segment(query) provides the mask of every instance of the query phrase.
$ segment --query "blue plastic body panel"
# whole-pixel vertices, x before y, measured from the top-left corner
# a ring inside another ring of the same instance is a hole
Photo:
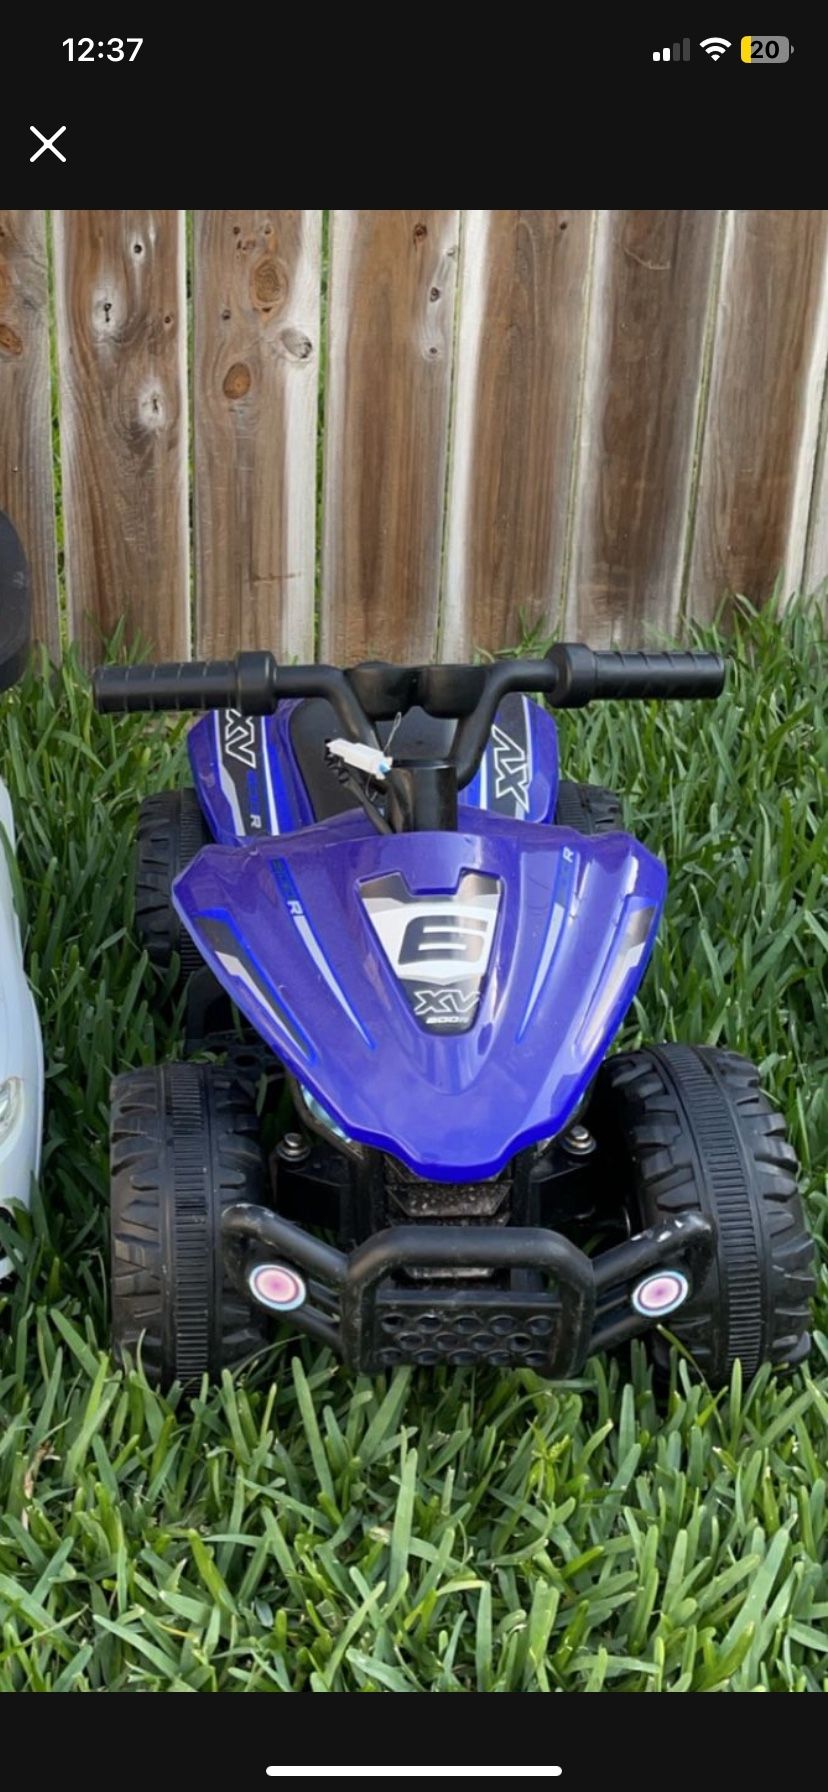
[[[632,1000],[652,949],[667,885],[664,866],[629,836],[619,833],[589,839],[563,827],[537,826],[466,806],[457,832],[380,836],[360,811],[253,843],[205,848],[173,885],[176,906],[206,960],[243,1012],[346,1134],[397,1156],[423,1176],[448,1182],[493,1175],[522,1147],[561,1131],[580,1103]]]

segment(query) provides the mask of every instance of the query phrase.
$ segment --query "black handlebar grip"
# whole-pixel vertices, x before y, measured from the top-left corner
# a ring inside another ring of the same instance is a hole
[[[717,697],[724,688],[726,665],[721,656],[710,653],[676,652],[596,652],[583,645],[566,644],[550,648],[547,658],[554,665],[557,675],[552,701],[556,707],[580,707],[596,699],[707,699]]]
[[[595,697],[643,699],[651,698],[704,699],[714,698],[721,694],[725,680],[725,661],[714,653],[673,652],[599,652],[595,652],[596,672]]]
[[[241,652],[232,660],[176,662],[166,664],[102,667],[93,672],[93,689],[96,708],[103,712],[205,710],[215,708],[235,709],[254,715],[271,713],[277,699],[278,666],[269,652]]]

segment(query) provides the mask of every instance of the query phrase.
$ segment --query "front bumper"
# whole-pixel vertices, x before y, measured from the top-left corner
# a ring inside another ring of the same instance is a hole
[[[697,1214],[667,1222],[590,1257],[561,1234],[542,1227],[473,1227],[420,1224],[399,1226],[378,1233],[346,1254],[264,1207],[239,1203],[225,1211],[222,1224],[227,1266],[240,1291],[273,1316],[279,1316],[278,1301],[259,1298],[262,1266],[283,1268],[304,1294],[286,1304],[284,1316],[300,1329],[330,1345],[354,1371],[375,1374],[403,1363],[467,1365],[482,1362],[501,1367],[528,1366],[558,1381],[579,1373],[589,1354],[651,1329],[659,1316],[642,1312],[632,1299],[650,1277],[672,1275],[686,1285],[686,1298],[699,1286],[713,1257],[714,1239],[711,1225]],[[470,1267],[491,1273],[488,1281],[463,1281],[450,1275]]]

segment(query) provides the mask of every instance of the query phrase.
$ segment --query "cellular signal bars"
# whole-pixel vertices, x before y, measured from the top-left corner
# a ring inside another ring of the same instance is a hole
[[[652,52],[652,59],[657,62],[666,62],[682,60],[686,62],[690,59],[691,40],[685,36],[681,44],[673,44],[672,49],[668,46]]]

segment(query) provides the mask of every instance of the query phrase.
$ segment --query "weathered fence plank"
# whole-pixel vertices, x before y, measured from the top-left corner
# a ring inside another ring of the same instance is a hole
[[[686,608],[688,614],[702,621],[713,614],[726,591],[742,592],[755,604],[768,600],[780,571],[786,591],[801,577],[824,367],[824,328],[821,302],[828,240],[828,211],[744,210],[728,215],[719,303]]]
[[[48,326],[48,278],[44,212],[40,210],[0,210],[0,507],[9,514],[20,535],[30,566],[35,633],[56,658],[60,646],[57,583]]]
[[[184,214],[178,211],[75,210],[55,213],[55,267],[58,323],[63,484],[70,627],[87,662],[98,657],[102,641],[125,613],[131,637],[140,634],[156,653],[173,657],[189,653],[186,353]]]
[[[635,644],[654,632],[674,632],[679,620],[687,518],[692,494],[696,425],[701,394],[705,330],[714,269],[718,212],[697,210],[618,210],[599,213],[583,399],[578,478],[563,635],[599,646]]]
[[[339,211],[333,213],[326,404],[325,493],[322,625],[322,656],[346,663],[374,654],[393,659],[432,657],[436,644],[450,392],[459,213],[453,210]]]
[[[794,508],[795,517],[800,520],[807,509],[801,574],[798,579],[796,562],[791,570],[791,586],[798,584],[803,592],[812,592],[828,579],[828,246],[827,242],[818,324],[816,328],[813,364],[809,385],[808,413],[803,431],[803,447],[800,457],[799,489]],[[813,441],[813,459],[809,468],[809,450]]]
[[[200,653],[223,656],[240,648],[268,647],[285,657],[313,658],[316,533],[317,399],[319,363],[321,211],[196,211],[194,241],[195,373],[194,377],[197,636]]]
[[[455,401],[452,427],[450,501],[441,624],[441,653],[448,659],[462,657],[477,648],[492,650],[517,641],[523,627],[552,626],[557,618],[564,567],[590,257],[591,213],[585,210],[471,211],[464,215]]]

